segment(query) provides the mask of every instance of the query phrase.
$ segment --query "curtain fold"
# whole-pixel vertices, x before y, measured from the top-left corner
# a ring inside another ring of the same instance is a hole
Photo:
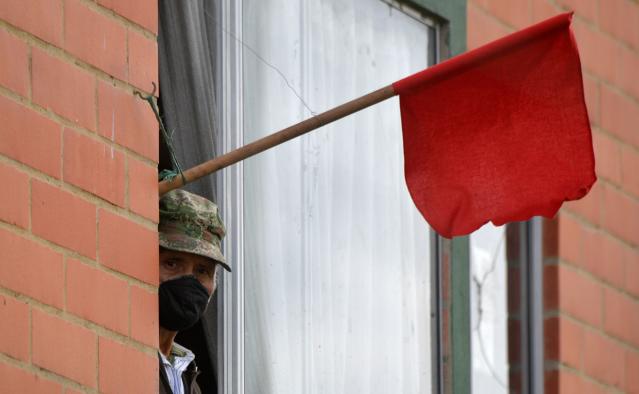
[[[213,0],[193,0],[185,1],[159,0],[160,19],[158,48],[159,52],[160,92],[164,123],[172,138],[178,160],[184,170],[213,157],[219,153],[216,149],[218,137],[217,106],[215,93],[216,54],[217,38],[216,5]],[[188,190],[215,199],[215,176],[208,176],[184,187]]]

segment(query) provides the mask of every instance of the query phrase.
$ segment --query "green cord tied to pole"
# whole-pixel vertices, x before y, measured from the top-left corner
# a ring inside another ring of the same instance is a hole
[[[172,134],[169,134],[166,129],[160,116],[155,100],[156,84],[152,82],[153,87],[152,94],[145,96],[137,90],[133,93],[142,99],[148,102],[152,109],[158,122],[169,152],[171,164],[173,169],[171,170],[163,170],[158,174],[160,182],[165,180],[170,181],[179,175],[180,175],[184,184],[188,183],[187,182],[176,156],[172,140]]]

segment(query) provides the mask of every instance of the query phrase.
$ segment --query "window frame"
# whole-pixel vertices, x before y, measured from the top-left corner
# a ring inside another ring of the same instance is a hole
[[[509,274],[514,267],[518,275],[519,289],[513,286],[513,290],[519,292],[517,296],[509,291],[509,297],[514,296],[520,300],[517,310],[509,313],[509,319],[518,319],[520,324],[514,326],[520,329],[516,332],[512,332],[509,325],[509,338],[518,338],[519,346],[519,360],[510,360],[509,370],[511,374],[520,373],[520,392],[524,394],[544,392],[544,326],[543,303],[543,272],[544,268],[543,253],[543,218],[535,217],[528,221],[508,224],[509,242],[517,244],[514,252],[508,258]]]
[[[233,273],[224,277],[219,286],[218,309],[221,313],[221,319],[218,319],[218,349],[223,349],[218,354],[218,393],[231,394],[244,394],[244,336],[233,333],[244,332],[244,263],[243,204],[244,200],[243,185],[243,161],[235,165],[222,170],[221,179],[218,185],[219,204],[228,233],[223,246],[225,258],[233,262]],[[219,43],[223,56],[217,56],[219,67],[217,88],[218,92],[220,113],[218,117],[221,122],[220,142],[223,152],[229,152],[242,146],[244,138],[243,129],[243,84],[242,77],[243,49],[235,43],[242,40],[242,0],[222,0],[219,4],[219,21],[227,34],[219,34]]]

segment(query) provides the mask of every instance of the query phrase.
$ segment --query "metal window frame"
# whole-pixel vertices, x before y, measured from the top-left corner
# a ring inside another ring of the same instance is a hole
[[[223,318],[218,319],[218,349],[223,349],[218,355],[218,364],[220,368],[218,375],[218,392],[226,394],[244,394],[244,336],[236,334],[244,332],[244,253],[243,214],[244,210],[243,173],[243,162],[222,170],[218,193],[221,210],[229,232],[224,243],[224,254],[233,264],[233,273],[224,277],[220,284],[219,292],[223,295],[218,298],[218,310]],[[221,26],[220,43],[219,47],[224,55],[217,58],[220,63],[217,86],[221,89],[219,93],[220,101],[221,136],[222,140],[220,145],[225,153],[243,145],[243,83],[242,78],[243,58],[243,49],[236,43],[242,41],[242,0],[222,0],[220,4]]]
[[[470,311],[470,240],[469,236],[446,239],[435,233],[431,239],[431,361],[432,377],[431,392],[438,394],[464,394],[471,392],[471,334]],[[466,0],[406,0],[406,2],[416,5],[436,19],[439,25],[436,52],[439,60],[444,60],[461,53],[466,50]]]
[[[543,394],[544,388],[543,319],[543,247],[542,220],[539,216],[525,222],[518,223],[519,229],[520,254],[519,258],[520,266],[520,317],[521,321],[520,328],[520,350],[521,382],[522,394]]]
[[[435,234],[433,238],[434,248],[434,259],[431,272],[436,282],[431,285],[431,303],[432,311],[431,315],[432,351],[432,393],[443,394],[462,394],[469,393],[471,389],[471,350],[470,297],[470,241],[469,236],[447,239]]]

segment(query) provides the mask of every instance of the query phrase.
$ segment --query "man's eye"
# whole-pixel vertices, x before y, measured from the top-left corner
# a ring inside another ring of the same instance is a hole
[[[204,275],[208,277],[212,277],[213,273],[213,271],[207,267],[198,267],[196,271],[198,275]]]
[[[168,261],[164,261],[163,265],[167,268],[171,269],[176,268],[178,264],[175,261],[171,260],[166,260]]]

